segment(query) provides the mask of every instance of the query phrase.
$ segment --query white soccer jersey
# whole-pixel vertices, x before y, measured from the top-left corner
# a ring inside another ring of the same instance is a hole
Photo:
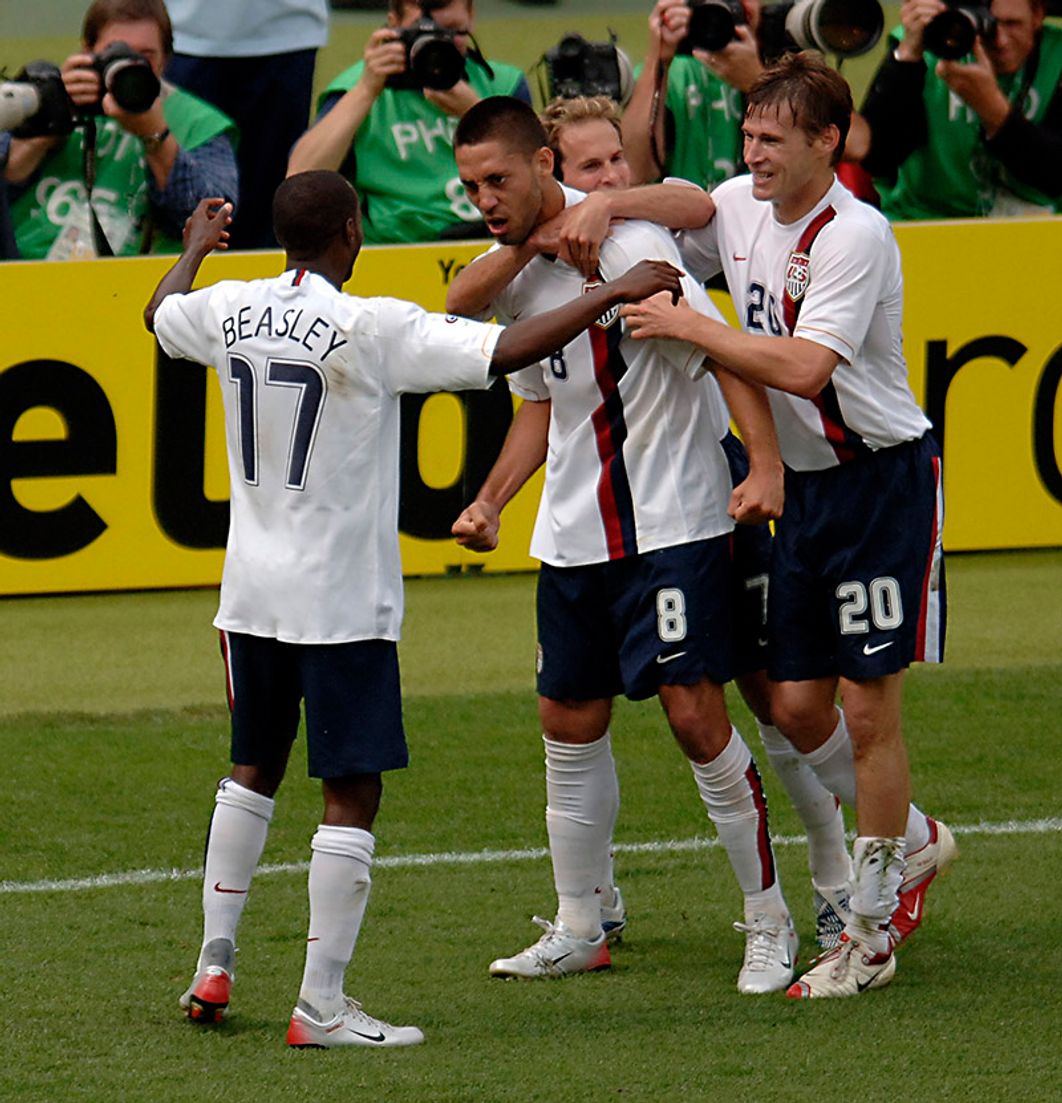
[[[921,437],[930,425],[911,393],[902,348],[902,275],[899,251],[888,223],[880,213],[857,199],[836,180],[819,204],[800,221],[784,226],[775,219],[772,204],[753,197],[751,176],[746,175],[721,183],[711,194],[718,210],[707,227],[678,235],[683,262],[699,280],[724,271],[744,331],[767,336],[789,335],[813,341],[834,351],[842,358],[822,394],[811,400],[768,388],[784,462],[796,470],[818,470],[844,462],[867,449],[876,450]]]
[[[399,469],[399,393],[484,388],[500,327],[428,313],[410,303],[390,298],[355,298],[339,292],[324,277],[300,270],[252,282],[227,281],[189,294],[168,296],[156,312],[156,333],[167,354],[215,366],[223,391],[231,491],[231,515],[217,627],[301,644],[330,644],[365,639],[398,639],[403,601],[397,529]]]
[[[703,373],[704,353],[681,341],[632,341],[614,310],[549,359],[510,376],[510,387],[523,398],[552,401],[545,485],[532,538],[531,554],[552,565],[571,566],[600,562],[721,535],[733,527],[726,511],[731,487],[726,462],[719,443],[727,428],[727,415],[714,377]],[[499,322],[539,314],[579,295],[589,286],[582,275],[570,265],[540,256],[533,259],[492,304]],[[631,221],[618,225],[602,246],[600,270],[603,279],[615,278],[644,258],[681,263],[671,236],[653,224]],[[683,279],[684,293],[699,310],[720,317],[702,289],[693,280]],[[583,200],[583,193],[564,188],[567,205]]]

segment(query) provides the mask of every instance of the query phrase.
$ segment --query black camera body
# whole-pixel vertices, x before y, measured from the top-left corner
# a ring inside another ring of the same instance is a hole
[[[398,29],[398,37],[406,50],[406,71],[388,77],[387,86],[394,89],[447,91],[466,75],[465,58],[456,46],[454,33],[425,16],[408,26]]]
[[[743,5],[740,0],[687,0],[687,5],[691,10],[687,35],[677,46],[677,54],[691,54],[696,49],[715,52],[722,49],[736,38],[736,28],[747,22]]]
[[[5,110],[0,111],[0,129],[10,129],[17,138],[60,137],[70,134],[75,127],[75,119],[59,68],[50,62],[34,61],[26,65],[17,75],[14,82],[0,86],[0,97],[3,101]]]
[[[131,114],[140,114],[149,110],[159,96],[161,88],[160,83],[146,58],[122,41],[115,41],[93,56],[92,68],[99,74],[101,85],[101,96],[97,103],[80,109],[85,116],[103,114],[102,101],[104,96],[109,92],[121,110]]]
[[[948,8],[934,17],[926,26],[923,35],[924,48],[939,58],[947,60],[957,60],[972,52],[976,40],[991,41],[996,33],[996,21],[991,14],[990,3],[979,0],[947,0]]]
[[[545,77],[544,101],[548,102],[556,98],[570,99],[579,96],[605,96],[621,104],[626,102],[631,90],[632,76],[629,59],[616,45],[615,35],[609,42],[590,42],[576,32],[564,35],[557,45],[544,53],[541,63]]]

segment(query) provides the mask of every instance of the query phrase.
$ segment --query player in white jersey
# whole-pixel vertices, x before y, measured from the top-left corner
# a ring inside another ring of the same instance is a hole
[[[657,301],[623,310],[636,337],[694,340],[716,362],[768,387],[787,471],[785,513],[777,526],[769,605],[774,719],[833,791],[857,808],[851,919],[839,947],[826,955],[788,991],[793,998],[847,996],[889,983],[895,970],[894,947],[920,923],[927,885],[956,855],[949,831],[910,805],[910,780],[901,728],[902,673],[912,661],[942,658],[944,610],[939,453],[907,383],[901,347],[902,284],[898,251],[884,217],[854,199],[834,178],[853,106],[846,83],[813,54],[789,56],[761,77],[750,94],[744,127],[747,176],[729,181],[712,194],[718,211],[707,229],[687,235],[684,256],[700,278],[723,267],[746,332],[734,331],[687,309],[672,309]],[[833,703],[838,691],[845,707],[852,749]]]
[[[342,989],[367,902],[382,772],[406,765],[396,647],[403,605],[397,532],[399,399],[401,392],[487,387],[493,376],[524,367],[585,328],[601,311],[661,289],[679,292],[678,272],[665,264],[648,264],[533,322],[508,328],[434,315],[394,298],[358,299],[341,293],[362,243],[357,195],[340,174],[311,171],[285,180],[274,199],[274,229],[287,254],[287,270],[279,277],[189,290],[204,257],[225,241],[231,208],[214,199],[201,204],[185,230],[185,252],[159,285],[144,315],[168,355],[215,366],[224,396],[231,489],[231,518],[219,614],[232,720],[232,773],[219,784],[206,850],[203,891],[204,937],[195,976],[180,1002],[194,1021],[215,1022],[227,1010],[233,976],[236,933],[305,701],[309,774],[321,778],[325,813],[311,843],[309,933],[302,987],[287,1033],[292,1047],[413,1045],[424,1038],[416,1027],[396,1027],[367,1015]]]
[[[623,216],[625,201],[632,204],[638,218],[646,214],[672,230],[702,227],[715,211],[712,202],[702,190],[683,182],[630,191],[630,170],[626,160],[616,104],[605,96],[554,100],[540,116],[554,157],[554,174],[566,185],[588,195],[584,201],[568,206],[550,222],[537,228],[527,242],[498,246],[459,271],[447,291],[447,308],[454,313],[479,317],[532,259],[546,251],[562,254],[570,247],[586,251],[578,266],[586,273],[597,272],[600,246],[612,215]],[[816,937],[823,949],[836,945],[847,917],[850,865],[840,805],[771,720],[766,663],[767,630],[766,591],[771,550],[770,527],[767,523],[735,525],[733,540],[734,678],[753,715],[769,760],[798,813],[806,833],[815,907]],[[499,517],[474,501],[453,525],[457,543],[483,553],[498,546]],[[516,411],[512,438],[540,451],[544,463],[549,425],[547,404],[525,400]],[[627,925],[627,911],[612,869],[607,869],[600,895],[602,926],[611,941],[619,939]],[[750,473],[745,449],[729,429],[722,441],[734,487],[744,484]],[[746,485],[741,498],[755,498],[755,491]],[[538,444],[528,439],[537,430]]]
[[[611,961],[599,907],[619,799],[609,733],[612,699],[620,691],[637,700],[658,694],[675,737],[691,761],[699,792],[719,832],[745,896],[746,932],[756,952],[747,954],[737,983],[744,993],[775,991],[790,983],[797,939],[776,877],[760,780],[749,751],[727,717],[722,685],[730,676],[729,474],[720,444],[727,417],[715,383],[704,378],[703,355],[682,342],[655,342],[640,350],[611,313],[535,367],[514,376],[509,383],[535,413],[519,422],[479,496],[478,509],[496,512],[543,460],[542,422],[548,421],[546,480],[530,551],[542,561],[538,588],[539,700],[546,754],[547,826],[559,905],[555,921],[538,920],[546,935],[523,952],[491,963],[494,976],[551,977],[609,967]],[[480,102],[463,117],[455,136],[455,154],[463,184],[499,244],[519,243],[582,194],[563,188],[552,176],[553,157],[535,113],[520,102],[498,97]],[[557,257],[534,256],[491,305],[500,319],[532,316],[591,283]],[[671,236],[645,223],[629,222],[602,246],[599,276],[644,255],[678,259]],[[773,442],[765,400],[757,388],[734,387],[738,415]],[[704,311],[715,311],[700,286],[684,280],[684,292]]]

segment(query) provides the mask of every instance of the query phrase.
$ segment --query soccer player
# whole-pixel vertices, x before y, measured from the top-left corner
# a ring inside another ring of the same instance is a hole
[[[889,983],[895,971],[894,949],[921,921],[925,890],[957,853],[950,831],[909,804],[911,784],[901,725],[902,674],[913,660],[941,661],[945,623],[940,456],[927,421],[910,391],[901,347],[902,275],[898,248],[884,216],[852,197],[836,180],[833,169],[843,150],[852,106],[848,84],[815,55],[803,53],[788,57],[764,74],[750,93],[744,126],[744,152],[751,174],[721,184],[713,194],[717,214],[707,228],[684,235],[683,259],[699,277],[724,270],[745,330],[741,333],[689,309],[672,310],[655,301],[623,311],[636,338],[692,340],[726,368],[768,386],[786,468],[786,510],[777,527],[770,582],[770,673],[775,721],[834,793],[855,804],[857,819],[851,916],[840,943],[788,990],[793,998],[850,996]],[[851,746],[834,704],[838,692],[844,705]]]
[[[744,894],[746,951],[737,985],[745,993],[784,989],[792,976],[797,938],[776,876],[761,783],[749,750],[728,719],[722,686],[731,674],[729,474],[719,441],[726,431],[726,410],[714,382],[704,378],[703,355],[682,342],[633,345],[611,312],[510,383],[530,411],[514,424],[509,441],[473,506],[496,523],[499,509],[544,459],[548,425],[546,480],[531,550],[542,562],[538,587],[538,691],[546,757],[547,827],[559,907],[554,921],[535,918],[546,933],[530,947],[489,967],[495,977],[556,977],[610,966],[600,895],[608,880],[609,849],[619,802],[609,729],[613,697],[621,691],[634,700],[659,696],[673,733],[688,757],[702,800],[716,826]],[[537,227],[582,197],[553,178],[553,155],[533,110],[511,98],[494,97],[470,108],[455,133],[455,153],[464,186],[500,246],[524,244]],[[562,261],[545,255],[531,258],[489,307],[502,319],[533,316],[594,284]],[[672,237],[646,222],[628,222],[601,246],[601,272],[607,274],[642,256],[677,258]],[[767,441],[778,460],[764,395],[756,388],[737,386],[730,397],[739,419],[746,418],[752,441]],[[684,291],[703,310],[714,310],[701,287],[684,279]],[[741,509],[760,508],[743,492]]]
[[[676,229],[703,227],[715,209],[702,190],[672,183],[630,193],[630,177],[616,105],[605,96],[553,100],[541,115],[549,147],[554,151],[554,172],[566,186],[592,195],[538,229],[525,243],[502,246],[462,269],[449,288],[446,307],[456,314],[480,314],[535,255],[564,251],[568,238],[575,238],[591,271],[598,265],[598,248],[613,212],[622,213],[624,198],[635,205],[631,212]],[[755,719],[766,753],[806,829],[819,946],[825,949],[836,945],[846,920],[851,871],[840,805],[772,721],[766,672],[767,587],[771,539],[767,523],[736,525],[733,533],[734,671],[738,686]],[[453,526],[458,543],[484,553],[495,549],[498,539],[498,515],[473,502]],[[612,941],[619,937],[628,922],[622,895],[609,869],[601,893],[602,926]],[[512,441],[526,441],[531,431],[537,431],[544,463],[549,418],[530,401],[518,408]],[[742,443],[728,431],[722,441],[734,487],[741,486],[751,473]],[[511,497],[519,487],[506,488]]]
[[[286,1038],[291,1046],[397,1046],[421,1042],[421,1030],[373,1019],[343,993],[343,980],[366,909],[383,772],[406,766],[396,647],[403,605],[397,533],[399,393],[487,386],[494,375],[523,367],[558,347],[619,302],[665,289],[679,294],[678,272],[664,263],[648,263],[556,311],[509,329],[433,314],[394,298],[352,298],[339,290],[349,278],[362,241],[357,194],[339,173],[316,171],[289,177],[275,193],[274,229],[287,254],[285,272],[276,278],[225,282],[189,292],[203,258],[226,241],[231,206],[212,199],[200,205],[186,227],[184,254],[160,283],[144,314],[167,354],[216,366],[223,391],[231,488],[231,520],[218,617],[232,718],[232,773],[219,784],[207,842],[203,889],[204,934],[194,979],[180,1001],[195,1022],[215,1022],[227,1009],[233,977],[236,930],[260,855],[305,700],[309,774],[322,779],[324,815],[311,843],[309,932],[303,981]]]

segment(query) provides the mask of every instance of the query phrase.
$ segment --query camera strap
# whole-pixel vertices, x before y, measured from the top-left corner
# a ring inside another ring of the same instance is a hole
[[[666,151],[661,142],[657,139],[657,126],[662,105],[661,100],[667,83],[667,68],[662,61],[658,61],[657,66],[649,119],[649,142],[651,155],[659,174],[663,175],[665,166]]]
[[[96,253],[100,257],[109,257],[114,255],[95,210],[92,200],[92,194],[96,177],[97,129],[95,119],[90,117],[83,122],[83,173],[86,190],[86,197]]]

